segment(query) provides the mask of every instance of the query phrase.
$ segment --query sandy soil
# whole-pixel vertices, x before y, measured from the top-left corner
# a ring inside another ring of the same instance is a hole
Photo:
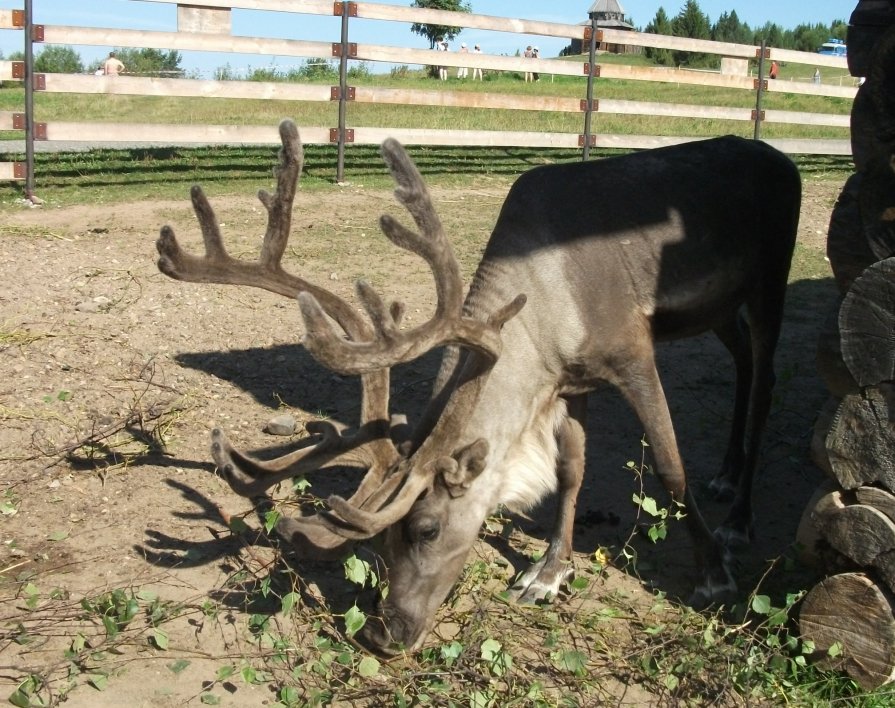
[[[46,618],[60,629],[45,646],[15,644],[7,633],[26,612],[22,579],[30,579],[42,595],[56,588],[76,599],[116,588],[137,588],[182,601],[221,591],[233,567],[227,556],[232,550],[216,505],[235,513],[249,508],[213,472],[208,449],[210,428],[221,425],[241,447],[267,454],[289,442],[263,432],[269,419],[282,409],[304,422],[323,412],[351,422],[356,406],[356,383],[321,370],[299,347],[300,319],[295,305],[262,291],[176,283],[157,272],[153,242],[162,223],[174,224],[182,240],[195,245],[199,233],[186,198],[181,202],[144,202],[114,206],[29,209],[7,205],[0,212],[0,496],[0,594],[6,635],[0,647],[0,696],[6,697],[25,673],[61,661],[60,646],[79,630],[75,617]],[[778,389],[767,436],[763,471],[757,483],[757,539],[739,558],[738,576],[744,591],[754,587],[772,559],[788,552],[803,506],[822,476],[806,457],[813,418],[826,397],[813,365],[817,331],[836,292],[828,272],[792,283],[778,359]],[[302,194],[288,260],[310,278],[346,295],[360,274],[410,303],[409,319],[423,317],[433,297],[424,266],[383,246],[374,221],[383,210],[397,211],[388,192],[355,186]],[[631,495],[637,484],[624,463],[640,459],[641,427],[618,396],[609,390],[590,397],[589,477],[580,502],[575,544],[583,559],[600,546],[619,547],[635,524]],[[721,346],[708,336],[662,347],[662,370],[685,462],[697,487],[710,479],[722,455],[732,392],[732,368]],[[172,628],[171,642],[192,647],[190,668],[173,676],[163,655],[125,662],[102,693],[85,686],[71,693],[70,705],[180,705],[197,697],[224,657],[244,650],[236,622],[223,622],[200,639],[195,617]],[[470,273],[506,187],[485,184],[474,190],[436,190],[436,199]],[[684,529],[673,529],[668,541],[653,550],[644,544],[638,569],[645,584],[686,597],[694,572]],[[801,258],[817,263],[839,182],[818,179],[807,183],[800,232]],[[215,203],[234,252],[251,255],[264,229],[262,210],[254,199],[228,197]],[[427,393],[436,360],[428,357],[397,372],[395,404],[417,413]],[[240,686],[230,705],[259,705],[272,699],[264,687]],[[535,546],[550,528],[545,515],[518,522]],[[713,524],[723,518],[724,508],[700,493]],[[609,580],[641,592],[639,582],[613,569]],[[338,592],[342,570],[335,568],[332,586]]]

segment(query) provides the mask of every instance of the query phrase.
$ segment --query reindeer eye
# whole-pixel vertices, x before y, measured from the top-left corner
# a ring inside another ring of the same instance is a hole
[[[436,539],[440,533],[440,525],[438,521],[434,519],[422,519],[411,523],[409,527],[409,534],[413,543],[421,543],[430,542]]]

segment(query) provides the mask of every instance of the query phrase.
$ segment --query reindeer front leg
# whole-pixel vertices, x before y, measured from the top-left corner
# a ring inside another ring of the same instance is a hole
[[[585,425],[587,398],[586,393],[567,398],[568,414],[557,434],[558,450],[557,470],[558,486],[558,498],[557,515],[547,551],[541,558],[523,573],[510,589],[509,595],[520,602],[534,602],[556,596],[561,586],[572,577],[574,570],[571,562],[574,521],[578,494],[582,483],[585,467]]]

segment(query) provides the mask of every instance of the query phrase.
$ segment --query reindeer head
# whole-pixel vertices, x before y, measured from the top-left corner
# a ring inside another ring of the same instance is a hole
[[[437,305],[431,320],[411,329],[401,330],[403,304],[386,304],[368,284],[358,281],[357,293],[369,319],[341,298],[281,269],[280,261],[289,237],[292,207],[303,159],[297,128],[290,120],[280,124],[281,145],[276,194],[258,193],[268,212],[268,226],[257,262],[236,261],[226,252],[213,210],[199,187],[192,188],[193,205],[202,229],[206,254],[200,258],[181,251],[171,227],[163,227],[157,244],[160,270],[175,279],[249,285],[297,298],[307,330],[302,342],[317,360],[335,372],[361,375],[362,393],[360,424],[355,431],[327,421],[308,426],[312,443],[273,461],[260,462],[234,449],[220,430],[213,431],[212,454],[219,469],[237,493],[254,499],[283,479],[333,466],[358,465],[368,470],[351,499],[331,496],[323,513],[281,520],[276,530],[303,555],[338,556],[353,542],[382,535],[390,591],[376,621],[369,622],[365,637],[375,650],[388,653],[419,646],[436,611],[452,587],[488,510],[475,500],[474,483],[486,465],[488,442],[480,439],[461,446],[461,435],[487,376],[500,354],[502,326],[520,310],[526,300],[522,294],[483,320],[463,314],[464,290],[457,262],[420,173],[399,143],[388,139],[382,146],[383,157],[397,183],[396,197],[410,213],[419,231],[412,231],[385,214],[380,220],[381,229],[393,243],[420,256],[429,264],[435,279]],[[414,359],[443,344],[460,347],[437,420],[408,436],[406,424],[389,416],[389,367]]]

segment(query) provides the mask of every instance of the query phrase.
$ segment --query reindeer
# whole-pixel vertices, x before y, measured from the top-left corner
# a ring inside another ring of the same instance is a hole
[[[359,425],[354,430],[330,420],[307,424],[310,441],[276,460],[260,461],[234,448],[220,429],[212,432],[212,457],[236,494],[255,499],[281,480],[330,467],[361,466],[367,472],[349,500],[333,495],[322,513],[281,519],[276,529],[301,555],[340,556],[354,542],[380,535],[390,591],[365,629],[364,640],[372,650],[386,654],[418,649],[455,581],[487,515],[499,505],[522,510],[557,491],[558,509],[547,552],[515,581],[510,593],[522,602],[552,597],[570,576],[575,505],[584,474],[586,395],[603,381],[618,387],[640,417],[654,457],[656,473],[673,500],[682,504],[702,575],[691,601],[705,605],[736,588],[726,563],[728,541],[750,537],[752,519],[751,488],[773,389],[773,356],[780,329],[787,278],[797,230],[801,188],[799,174],[788,157],[762,143],[727,136],[595,161],[538,167],[521,175],[511,188],[465,298],[459,268],[421,175],[398,141],[385,140],[381,152],[397,184],[395,195],[413,217],[418,233],[383,214],[380,228],[393,243],[424,258],[433,272],[438,304],[430,320],[402,330],[402,304],[386,304],[367,283],[357,282],[357,294],[368,316],[364,318],[347,301],[282,269],[280,262],[290,231],[291,210],[304,159],[298,132],[292,121],[283,121],[275,194],[258,193],[269,217],[259,260],[250,263],[228,256],[212,208],[200,187],[192,188],[191,199],[204,236],[204,257],[182,251],[170,226],[163,227],[157,244],[160,271],[178,280],[254,286],[297,299],[306,329],[302,342],[317,360],[336,372],[361,375],[362,395]],[[735,495],[728,518],[716,535],[707,528],[686,478],[655,360],[654,342],[693,335],[712,329],[731,353],[736,367],[736,393],[728,449],[713,486]],[[389,368],[438,347],[447,347],[429,405],[413,431],[389,411]]]

